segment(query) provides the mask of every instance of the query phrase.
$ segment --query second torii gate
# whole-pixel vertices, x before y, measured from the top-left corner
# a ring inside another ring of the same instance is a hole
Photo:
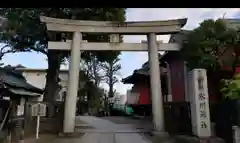
[[[65,107],[64,122],[63,129],[64,133],[70,133],[74,132],[75,123],[76,105],[78,86],[80,59],[81,51],[148,51],[150,67],[150,74],[151,94],[152,98],[153,120],[154,128],[156,132],[160,133],[164,133],[164,119],[163,106],[160,77],[160,73],[158,56],[158,51],[175,51],[180,49],[180,45],[175,43],[167,44],[161,44],[156,41],[156,35],[173,34],[180,32],[181,28],[187,23],[187,19],[181,19],[162,21],[129,22],[125,22],[123,25],[118,22],[102,21],[85,21],[75,20],[59,19],[41,16],[41,21],[46,23],[48,31],[52,31],[73,32],[73,38],[71,41],[63,42],[48,42],[48,50],[71,50],[71,56],[69,74],[68,86],[67,95],[65,101]],[[91,42],[89,43],[82,40],[82,33],[107,33],[111,34],[109,43]],[[120,43],[119,34],[132,35],[147,35],[147,43]]]

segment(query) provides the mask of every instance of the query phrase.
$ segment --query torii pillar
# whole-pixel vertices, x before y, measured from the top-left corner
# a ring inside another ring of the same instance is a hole
[[[75,124],[76,104],[78,87],[80,59],[80,50],[83,51],[148,51],[149,55],[150,69],[151,90],[153,115],[153,121],[155,132],[160,133],[160,134],[164,133],[164,123],[163,102],[162,98],[160,72],[158,56],[158,51],[175,51],[180,49],[180,45],[175,43],[163,44],[156,42],[156,35],[163,34],[174,34],[180,32],[181,28],[186,24],[187,19],[182,19],[162,21],[129,22],[125,22],[122,26],[119,22],[101,21],[86,21],[72,20],[60,19],[45,17],[41,17],[41,21],[47,23],[47,29],[51,31],[73,32],[73,40],[70,42],[49,42],[48,45],[49,50],[71,50],[71,56],[69,74],[68,89],[67,96],[65,102],[64,129],[63,129],[64,133],[70,133],[74,132]],[[94,42],[90,43],[84,42],[83,43],[81,33],[107,33],[111,34],[110,39],[110,43],[102,43]],[[126,35],[147,35],[148,43],[120,43],[119,38],[119,34]]]
[[[80,51],[82,39],[82,34],[79,32],[74,32],[73,37],[71,50],[71,54],[69,66],[68,86],[67,91],[67,95],[65,99],[64,121],[64,125],[63,126],[64,132],[70,132],[74,131],[75,125],[76,107],[77,98],[79,83],[79,79],[80,63],[80,59],[81,53]],[[72,124],[74,125],[72,128]]]
[[[147,35],[148,47],[148,53],[150,72],[150,82],[151,94],[152,102],[153,118],[154,128],[156,132],[164,132],[164,115],[163,106],[162,91],[161,87],[160,70],[159,64],[158,51],[156,43],[156,34],[154,33],[150,33]],[[162,107],[159,107],[160,106]]]

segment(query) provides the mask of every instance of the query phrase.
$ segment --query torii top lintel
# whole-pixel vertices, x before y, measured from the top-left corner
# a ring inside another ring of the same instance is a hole
[[[122,24],[118,23],[120,22],[104,21],[87,21],[77,20],[61,19],[42,16],[41,15],[40,20],[45,23],[46,23],[48,31],[52,31],[73,32],[77,32],[75,31],[86,33],[102,33],[127,34],[131,35],[142,34],[152,33],[161,34],[172,34],[180,32],[181,28],[186,24],[187,20],[187,18],[182,19],[178,19],[161,21],[145,21],[129,22],[125,22]]]

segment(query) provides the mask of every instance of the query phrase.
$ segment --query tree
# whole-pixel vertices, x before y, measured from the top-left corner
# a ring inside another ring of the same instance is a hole
[[[230,99],[240,99],[240,75],[239,73],[235,75],[234,75],[233,79],[224,80],[224,82],[223,86],[221,90],[221,93],[223,93],[224,97],[228,97]]]
[[[89,80],[93,81],[93,82],[97,88],[103,79],[102,71],[102,67],[101,66],[102,62],[98,60],[98,58],[90,53],[91,54],[87,53],[89,54],[87,58],[85,58],[82,60],[81,61],[81,67],[80,65],[81,70],[85,71],[85,73],[89,78]]]
[[[104,75],[102,74],[103,70],[102,71],[102,66],[104,63],[108,63],[113,61],[118,58],[118,57],[120,53],[121,52],[117,51],[112,52],[109,51],[105,52],[83,52],[82,54],[82,58],[81,63],[82,63],[81,67],[86,73],[94,83],[97,87],[103,80],[104,82]],[[120,42],[122,42],[122,36],[120,36]]]
[[[8,18],[8,27],[1,31],[0,39],[6,43],[8,43],[13,48],[19,51],[24,51],[29,52],[33,51],[40,52],[46,55],[48,59],[48,67],[46,79],[45,96],[45,100],[48,101],[53,102],[58,92],[59,73],[60,65],[65,59],[65,57],[69,56],[68,52],[64,53],[59,51],[47,51],[48,41],[60,41],[70,39],[71,34],[63,32],[48,32],[45,25],[40,22],[40,16],[42,15],[50,17],[59,18],[79,20],[103,20],[118,21],[123,22],[125,19],[125,8],[0,8],[0,15]],[[87,34],[83,36],[83,40],[94,41],[108,41],[108,35],[106,34],[99,35],[95,34]],[[104,58],[102,55],[106,55],[107,54],[103,52],[96,55]],[[107,55],[110,56],[112,55],[108,53]]]
[[[195,29],[188,34],[182,50],[183,56],[187,62],[189,68],[204,68],[213,71],[219,71],[221,67],[226,66],[232,66],[232,72],[235,73],[236,64],[238,63],[240,54],[239,50],[239,46],[238,42],[240,41],[240,37],[239,32],[235,29],[228,28],[226,24],[220,19],[215,21],[210,19],[211,20],[206,20],[201,23],[200,26]]]
[[[5,56],[7,54],[14,53],[18,51],[7,44],[5,42],[5,45],[1,47],[0,52],[0,60],[2,60],[3,56]]]
[[[91,100],[92,102],[92,97],[98,89],[90,79],[85,73],[85,72],[81,70],[79,74],[79,87],[78,96],[79,98],[77,106],[78,108],[78,112],[81,113],[86,112],[89,106],[90,107],[92,105]]]
[[[206,20],[201,23],[200,22],[200,26],[193,30],[187,35],[187,39],[184,43],[182,48],[181,53],[183,57],[187,62],[189,69],[198,68],[202,68],[207,69],[208,73],[212,78],[217,86],[215,86],[220,92],[221,84],[221,72],[223,67],[231,67],[230,77],[233,77],[235,73],[237,64],[239,64],[239,58],[240,54],[239,50],[240,35],[237,29],[230,28],[226,25],[224,21],[220,19],[215,21],[210,19],[211,20]]]
[[[118,75],[120,74],[118,73],[121,68],[121,64],[120,66],[119,61],[121,59],[117,58],[113,60],[109,60],[102,64],[103,69],[105,73],[105,79],[109,87],[109,93],[108,97],[113,97],[114,95],[114,90],[113,88],[114,84],[118,82],[117,74]]]
[[[17,50],[8,45],[8,42],[4,41],[1,41],[1,38],[0,41],[0,42],[4,44],[3,45],[0,49],[0,60],[2,60],[3,56],[9,53],[15,53],[16,51]],[[0,31],[3,31],[7,26],[7,19],[2,17],[0,17]],[[2,63],[0,63],[0,65],[5,65]]]

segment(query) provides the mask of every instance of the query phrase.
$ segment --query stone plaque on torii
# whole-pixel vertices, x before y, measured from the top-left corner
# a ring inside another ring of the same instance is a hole
[[[63,129],[64,133],[69,133],[74,132],[75,121],[76,103],[77,98],[78,82],[80,59],[81,51],[148,51],[150,67],[150,78],[152,102],[154,128],[156,132],[164,132],[164,121],[163,106],[160,77],[160,73],[158,56],[158,51],[176,51],[180,49],[180,45],[176,43],[159,43],[156,39],[156,35],[177,34],[186,23],[188,19],[181,19],[161,21],[127,22],[120,24],[119,22],[103,21],[87,21],[75,20],[59,19],[41,16],[41,21],[46,23],[48,31],[52,31],[73,32],[73,36],[72,40],[64,42],[58,42],[48,41],[48,50],[71,50],[71,58],[69,66],[69,73],[68,88],[67,95],[65,103],[65,107],[64,124]],[[110,42],[102,43],[104,42],[87,42],[82,40],[82,33],[110,33]],[[120,43],[119,34],[128,35],[147,35],[147,43]]]

